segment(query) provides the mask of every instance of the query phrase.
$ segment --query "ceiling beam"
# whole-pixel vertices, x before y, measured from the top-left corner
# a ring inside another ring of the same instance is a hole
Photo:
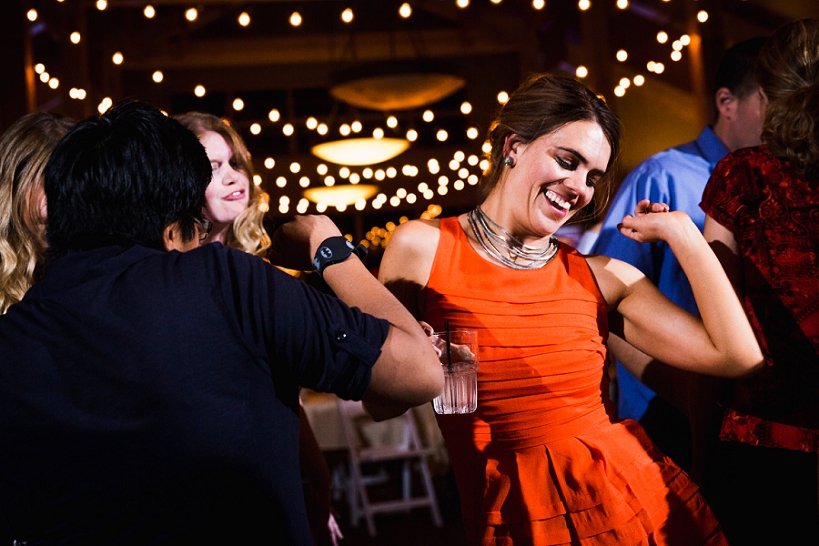
[[[151,55],[140,55],[139,48],[127,55],[127,70],[139,70],[207,68],[226,66],[284,65],[310,63],[352,63],[397,60],[417,60],[419,56],[416,45],[420,41],[423,45],[423,57],[435,59],[515,52],[522,48],[518,42],[499,36],[484,36],[480,39],[464,39],[464,33],[459,30],[430,30],[414,33],[412,39],[396,39],[395,34],[387,32],[360,33],[344,37],[324,35],[314,35],[266,38],[221,39],[188,41],[157,49],[162,52]]]

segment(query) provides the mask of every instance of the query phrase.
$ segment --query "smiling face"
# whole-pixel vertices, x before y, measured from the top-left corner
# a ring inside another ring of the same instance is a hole
[[[593,121],[579,121],[569,123],[527,144],[521,142],[514,134],[507,139],[505,155],[514,159],[514,167],[505,166],[501,180],[482,206],[485,213],[521,241],[527,244],[536,244],[540,240],[550,236],[571,217],[591,202],[596,184],[605,174],[611,153],[611,148],[600,126]]]
[[[212,167],[212,179],[206,190],[206,204],[203,215],[215,225],[207,242],[220,241],[224,242],[224,235],[236,217],[248,207],[249,199],[249,181],[247,175],[239,169],[232,152],[226,141],[219,133],[207,131],[198,138],[204,147]]]

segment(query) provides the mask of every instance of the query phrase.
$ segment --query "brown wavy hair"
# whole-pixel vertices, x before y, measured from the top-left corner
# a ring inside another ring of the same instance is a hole
[[[232,128],[226,120],[211,114],[199,112],[189,112],[175,117],[181,124],[199,137],[209,131],[216,133],[223,137],[231,151],[240,169],[247,177],[249,181],[249,196],[248,207],[236,217],[226,236],[225,244],[249,253],[263,256],[270,246],[270,238],[262,223],[269,201],[269,195],[253,183],[254,170],[250,155],[244,142],[236,130]]]
[[[71,120],[49,112],[35,112],[19,118],[0,138],[0,314],[4,314],[9,306],[19,301],[37,278],[39,270],[45,259],[43,234],[24,222],[24,217],[35,218],[40,215],[39,204],[32,201],[31,196],[43,186],[43,174],[46,163],[60,138],[67,133],[73,124]]]
[[[755,73],[757,81],[768,99],[762,133],[762,140],[776,157],[788,161],[795,170],[806,179],[813,180],[819,178],[819,19],[804,19],[784,24],[778,28],[762,48],[756,62]]]
[[[549,134],[570,123],[580,121],[592,121],[600,126],[611,148],[611,153],[605,174],[598,183],[595,190],[593,207],[587,207],[583,214],[578,214],[578,221],[591,220],[605,209],[612,190],[612,180],[620,151],[621,124],[618,117],[609,109],[604,100],[575,79],[544,74],[535,74],[528,77],[500,108],[488,131],[487,139],[491,145],[491,149],[486,155],[489,165],[481,179],[480,198],[482,203],[496,187],[504,168],[503,162],[504,144],[510,135],[516,135],[526,144],[542,136]]]

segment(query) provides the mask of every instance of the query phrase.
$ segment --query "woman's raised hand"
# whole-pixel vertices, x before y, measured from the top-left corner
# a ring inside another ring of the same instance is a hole
[[[666,241],[680,231],[684,224],[693,224],[688,215],[680,211],[671,212],[669,206],[664,203],[653,203],[648,200],[641,200],[635,208],[634,215],[627,215],[618,226],[619,231],[624,235],[638,242],[647,242]]]

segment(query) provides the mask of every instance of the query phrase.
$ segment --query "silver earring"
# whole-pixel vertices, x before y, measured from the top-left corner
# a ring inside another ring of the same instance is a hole
[[[513,167],[515,166],[515,160],[510,156],[506,156],[503,161],[503,162],[506,166]]]

